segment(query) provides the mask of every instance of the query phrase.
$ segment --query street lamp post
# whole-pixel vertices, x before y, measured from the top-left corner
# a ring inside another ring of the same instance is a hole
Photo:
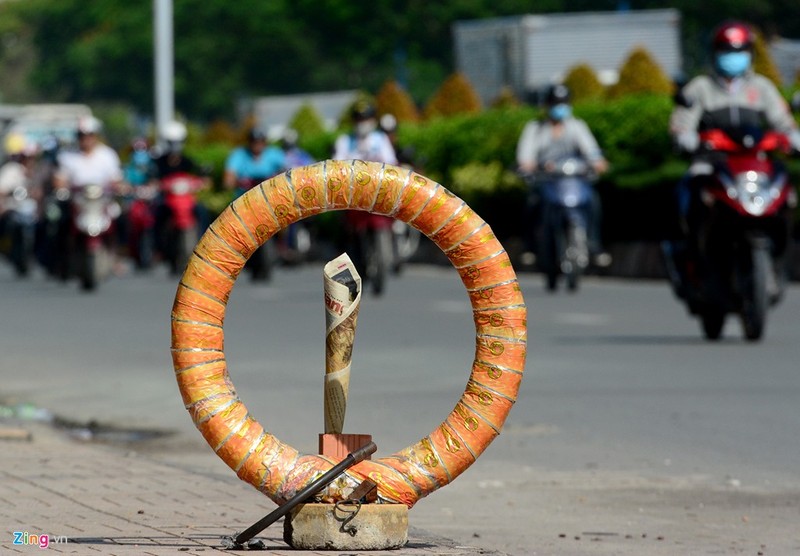
[[[156,137],[158,142],[166,123],[174,119],[174,58],[173,23],[173,0],[154,0],[154,35],[155,111]]]

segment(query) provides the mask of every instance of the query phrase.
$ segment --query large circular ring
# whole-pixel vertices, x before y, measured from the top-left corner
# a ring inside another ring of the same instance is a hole
[[[302,454],[266,431],[239,399],[230,378],[223,349],[225,308],[236,279],[251,254],[275,233],[302,218],[330,210],[353,209],[399,218],[428,236],[447,256],[461,277],[472,304],[476,334],[475,357],[465,391],[446,419],[421,441],[387,457],[364,461],[351,468],[327,489],[327,499],[344,499],[364,478],[377,482],[379,501],[413,506],[419,499],[452,481],[473,463],[499,433],[518,393],[525,362],[527,333],[526,308],[510,259],[488,225],[459,198],[438,184],[410,170],[384,164],[352,161],[327,161],[288,171],[264,182],[233,202],[211,225],[197,245],[180,282],[172,310],[172,356],[181,396],[196,426],[219,457],[243,479],[281,505],[337,463],[323,456]]]

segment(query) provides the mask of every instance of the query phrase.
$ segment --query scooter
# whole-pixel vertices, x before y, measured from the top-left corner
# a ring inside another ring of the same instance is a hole
[[[114,225],[121,212],[121,207],[115,200],[111,188],[96,184],[71,189],[72,228],[71,247],[73,267],[77,273],[82,289],[86,291],[93,291],[110,273],[113,265]]]
[[[690,313],[700,319],[704,335],[709,341],[721,338],[726,317],[733,313],[741,319],[744,335],[748,341],[759,341],[764,333],[768,309],[781,299],[787,279],[787,247],[791,237],[792,213],[797,204],[797,194],[790,185],[786,168],[773,154],[780,152],[789,152],[789,141],[784,135],[755,128],[740,130],[711,129],[700,133],[701,145],[708,154],[707,173],[699,176],[692,182],[692,200],[685,224],[687,235],[684,245],[664,243],[668,274],[675,294],[686,303]]]
[[[589,235],[592,213],[592,185],[595,175],[587,162],[578,158],[570,157],[545,163],[543,170],[534,174],[532,178],[539,186],[541,226],[539,240],[539,263],[544,275],[547,290],[552,292],[557,289],[559,278],[563,275],[569,292],[578,290],[580,276],[585,273],[590,263]]]
[[[38,216],[38,203],[30,196],[26,186],[17,186],[9,193],[3,201],[4,211],[2,217],[2,226],[8,246],[8,256],[18,276],[24,277],[29,274],[34,256],[34,246]]]
[[[158,187],[153,184],[142,184],[134,187],[132,199],[128,208],[128,223],[129,227],[128,238],[128,250],[137,268],[141,270],[149,270],[152,266],[155,258],[156,248],[155,234],[156,214],[156,199],[158,195]]]
[[[205,181],[202,177],[185,173],[174,173],[161,180],[162,203],[166,214],[162,232],[165,257],[169,264],[170,271],[174,276],[183,271],[194,248],[199,238],[199,224],[196,214],[197,201],[196,196],[197,191],[204,187]]]
[[[386,284],[388,271],[393,260],[394,254],[392,227],[394,219],[385,216],[364,212],[351,210],[346,212],[345,217],[351,243],[354,249],[354,263],[365,284],[369,284],[374,295],[379,296],[384,293]]]

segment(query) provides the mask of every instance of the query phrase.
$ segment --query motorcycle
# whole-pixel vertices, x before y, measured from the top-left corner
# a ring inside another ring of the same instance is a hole
[[[374,295],[379,296],[384,292],[387,279],[387,274],[394,257],[393,237],[392,230],[394,219],[380,215],[357,211],[347,211],[345,215],[350,237],[354,250],[354,263],[365,284],[369,284]]]
[[[29,274],[34,256],[34,246],[38,216],[38,203],[30,196],[27,188],[23,186],[16,186],[6,197],[3,203],[4,211],[2,217],[2,226],[8,245],[8,256],[18,276],[23,277]]]
[[[199,224],[196,214],[196,192],[205,186],[205,181],[202,177],[185,173],[175,173],[165,177],[161,181],[162,205],[165,215],[163,226],[161,231],[165,258],[168,262],[171,274],[175,275],[183,271],[193,250],[199,238]]]
[[[592,185],[595,175],[588,162],[578,158],[571,157],[546,163],[543,170],[528,177],[538,184],[541,207],[541,227],[539,231],[539,265],[545,276],[546,287],[548,291],[556,291],[560,277],[564,276],[568,291],[577,291],[580,276],[585,273],[590,263],[589,232],[592,215]]]
[[[768,309],[782,298],[787,278],[787,249],[791,235],[792,210],[797,204],[796,191],[790,186],[786,168],[774,155],[778,152],[789,152],[789,142],[784,135],[754,127],[736,130],[711,129],[700,134],[701,144],[708,155],[707,172],[694,179],[692,193],[694,201],[687,216],[686,228],[688,232],[685,245],[664,243],[668,274],[675,294],[686,303],[689,313],[699,317],[704,335],[709,340],[720,339],[727,315],[734,314],[740,317],[745,338],[749,341],[761,340],[764,332]]]
[[[276,237],[267,241],[253,253],[245,266],[250,270],[252,281],[257,282],[267,282],[271,280],[273,270],[279,258],[276,242],[280,239]],[[238,182],[236,196],[240,196],[265,180],[267,178],[240,178]]]
[[[391,227],[392,247],[392,271],[394,275],[400,275],[405,265],[413,256],[418,251],[421,236],[420,232],[414,228],[399,220],[394,220]]]
[[[147,270],[152,267],[156,251],[155,231],[156,217],[156,199],[158,195],[158,187],[150,184],[143,184],[134,187],[132,199],[128,208],[129,231],[128,240],[128,248],[137,268],[141,270]]]
[[[95,184],[74,188],[71,192],[72,236],[71,248],[73,267],[77,273],[82,289],[88,291],[95,290],[100,282],[108,276],[113,265],[114,225],[121,213],[121,209],[110,188]]]

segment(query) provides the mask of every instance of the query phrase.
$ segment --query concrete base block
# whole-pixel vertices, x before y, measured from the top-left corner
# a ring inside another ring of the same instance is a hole
[[[337,510],[334,504],[311,503],[298,505],[286,517],[284,523],[284,541],[294,549],[307,550],[385,550],[402,548],[408,541],[408,508],[401,504],[362,504],[355,517],[344,525],[344,521],[357,509],[353,504]],[[354,535],[347,531],[351,528],[355,530]]]

